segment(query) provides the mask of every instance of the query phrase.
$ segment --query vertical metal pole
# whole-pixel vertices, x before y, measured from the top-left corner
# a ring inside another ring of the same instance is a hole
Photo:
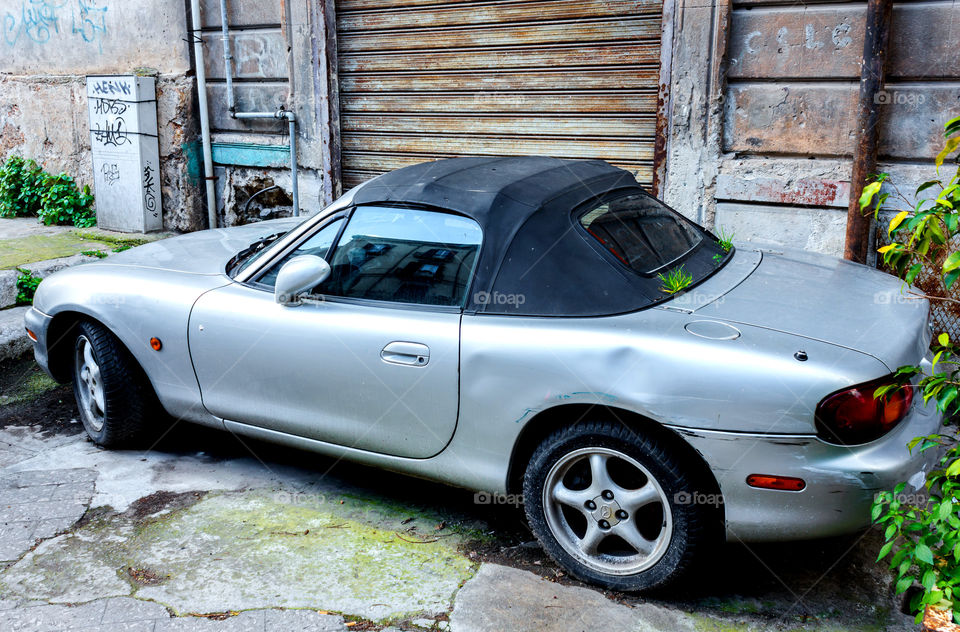
[[[207,97],[204,53],[203,42],[200,36],[201,31],[200,0],[191,0],[192,31],[191,36],[193,41],[196,70],[198,97],[198,105],[201,131],[202,151],[203,157],[209,228],[217,228],[217,221],[216,196],[214,182],[215,178],[213,168],[211,138]]]
[[[875,172],[878,148],[880,108],[885,101],[877,96],[882,92],[892,12],[892,0],[869,0],[866,19],[864,46],[856,127],[857,143],[853,158],[850,195],[845,239],[844,258],[861,263],[866,263],[868,250],[872,247],[869,239],[872,218],[860,211],[859,202],[868,174]]]
[[[295,116],[291,115],[288,117],[289,127],[290,157],[291,168],[292,188],[293,216],[297,218],[300,214],[298,179],[297,140],[296,139],[297,133]]]

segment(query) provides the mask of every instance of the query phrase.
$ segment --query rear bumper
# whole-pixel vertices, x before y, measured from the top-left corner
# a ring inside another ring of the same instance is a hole
[[[36,336],[37,340],[33,342],[34,354],[37,363],[47,374],[52,376],[49,368],[48,345],[48,335],[50,323],[53,321],[52,317],[40,311],[32,306],[26,313],[24,317],[24,323],[25,329],[31,331]]]
[[[925,475],[938,457],[936,449],[910,454],[905,445],[914,437],[938,432],[942,417],[933,404],[924,407],[922,397],[917,397],[910,415],[891,432],[875,442],[853,447],[829,445],[810,435],[757,435],[695,430],[677,430],[705,457],[720,485],[722,500],[706,494],[689,493],[684,502],[723,502],[727,540],[749,542],[798,540],[834,536],[861,530],[871,524],[870,507],[878,491],[891,490],[900,482],[907,482],[904,493],[909,494],[923,487]],[[745,483],[749,474],[768,474],[802,478],[807,485],[800,493],[752,488]]]

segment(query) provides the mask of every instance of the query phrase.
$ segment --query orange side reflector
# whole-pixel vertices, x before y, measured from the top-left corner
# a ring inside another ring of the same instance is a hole
[[[150,340],[150,345],[152,349],[156,351],[160,351],[162,347],[162,342],[157,337],[152,337]]]
[[[26,332],[28,336],[32,341],[37,342],[38,340],[37,336],[36,335],[32,330],[26,329]]]
[[[752,487],[785,491],[802,491],[806,486],[805,481],[799,478],[772,475],[752,474],[746,478],[747,484]]]

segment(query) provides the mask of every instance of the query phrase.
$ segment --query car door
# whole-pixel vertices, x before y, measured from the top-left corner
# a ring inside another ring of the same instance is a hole
[[[461,311],[481,240],[480,228],[472,219],[436,211],[360,206],[347,217],[335,217],[304,237],[296,249],[245,284],[235,283],[204,294],[195,304],[190,320],[189,343],[205,407],[213,414],[228,420],[364,450],[406,457],[423,458],[439,453],[452,437],[457,421],[459,390],[459,338]],[[273,286],[282,263],[299,254],[327,254],[332,274],[296,307],[283,306],[275,302]]]

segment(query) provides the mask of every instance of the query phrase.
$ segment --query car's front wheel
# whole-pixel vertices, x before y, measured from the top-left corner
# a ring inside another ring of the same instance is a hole
[[[708,516],[703,507],[686,501],[696,489],[668,444],[656,437],[640,435],[621,425],[607,422],[576,424],[558,431],[542,442],[529,461],[524,480],[524,502],[529,524],[548,554],[573,575],[583,580],[616,590],[643,590],[663,586],[680,578],[692,565],[706,537]]]
[[[115,336],[98,323],[86,321],[77,325],[73,359],[73,387],[82,423],[89,437],[97,444],[106,447],[132,447],[141,442],[147,437],[147,411],[150,394],[136,362]]]

